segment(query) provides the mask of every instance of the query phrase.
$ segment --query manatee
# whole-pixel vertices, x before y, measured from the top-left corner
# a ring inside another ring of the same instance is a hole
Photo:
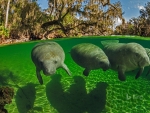
[[[90,71],[93,70],[95,70],[101,68],[105,71],[106,70],[109,68],[109,63],[110,65],[108,58],[104,52],[101,48],[93,44],[89,43],[80,43],[82,44],[78,44],[74,46],[73,46],[70,53],[71,53],[71,56],[75,63],[76,63],[80,66],[86,69],[83,72],[84,75],[87,76],[88,76]]]
[[[117,43],[120,41],[109,41],[105,40],[107,41],[101,41],[101,42],[104,47],[104,51],[108,57],[111,65],[111,69],[118,71],[118,76],[119,80],[124,81],[126,80],[125,72],[130,71],[137,69],[139,69],[139,70],[136,75],[135,78],[136,79],[141,75],[144,69],[144,67],[150,65],[150,61],[148,56],[144,47],[139,44],[134,42],[128,43]]]
[[[150,59],[150,48],[145,48],[147,54]],[[149,75],[150,71],[150,67],[149,65],[149,69],[146,75],[146,76]]]
[[[38,79],[41,85],[42,83],[43,85],[42,75],[41,77],[40,71],[43,71],[44,75],[48,76],[51,75],[55,74],[58,67],[59,68],[63,68],[70,76],[71,74],[71,73],[67,66],[64,62],[65,58],[65,54],[63,49],[58,43],[50,41],[46,42],[41,42],[34,46],[31,52],[31,56],[32,60],[35,65],[36,69],[36,74]]]

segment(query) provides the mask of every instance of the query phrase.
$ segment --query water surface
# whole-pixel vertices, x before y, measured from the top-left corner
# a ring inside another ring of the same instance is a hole
[[[145,76],[147,69],[143,72],[146,72],[135,81],[135,77],[136,71],[131,72],[127,73],[126,81],[122,82],[118,80],[117,74],[118,73],[112,70],[108,70],[104,72],[102,69],[96,70],[91,71],[88,77],[83,76],[82,73],[84,69],[76,64],[71,58],[69,53],[71,48],[76,44],[85,42],[92,43],[101,47],[100,41],[105,40],[110,38],[87,38],[81,38],[61,39],[51,40],[59,43],[63,48],[65,52],[66,56],[65,62],[68,66],[72,73],[72,76],[68,76],[66,72],[62,69],[58,69],[56,74],[52,76],[48,77],[42,74],[44,84],[40,85],[36,77],[35,72],[35,67],[31,60],[30,55],[32,49],[34,45],[41,41],[30,42],[18,44],[9,45],[0,47],[0,86],[9,86],[14,88],[15,94],[11,104],[5,106],[9,113],[150,113],[150,76],[146,77]],[[119,41],[124,43],[131,42],[135,42],[139,43],[145,47],[150,48],[150,41],[148,40],[133,39],[127,38],[129,39],[120,38]],[[117,37],[114,39],[118,39]]]

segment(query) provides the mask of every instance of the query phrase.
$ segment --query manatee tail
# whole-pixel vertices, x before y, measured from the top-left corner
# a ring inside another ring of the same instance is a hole
[[[105,46],[112,43],[119,43],[119,40],[103,40],[105,41],[101,41],[101,43],[104,47]]]

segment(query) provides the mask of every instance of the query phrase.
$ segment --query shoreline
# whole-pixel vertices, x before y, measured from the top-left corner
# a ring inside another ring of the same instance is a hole
[[[0,42],[0,46],[6,45],[19,43],[24,42],[28,42],[33,40],[29,40],[28,38],[20,39],[14,39],[8,38],[3,40],[1,38]]]

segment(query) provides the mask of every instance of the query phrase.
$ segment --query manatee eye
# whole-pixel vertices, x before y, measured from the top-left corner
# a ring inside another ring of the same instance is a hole
[[[54,63],[55,64],[58,62],[55,60]]]
[[[136,55],[134,56],[139,57],[139,54],[137,53],[134,54]]]
[[[43,63],[43,62],[41,61],[39,62],[42,67]]]
[[[100,60],[99,65],[103,65],[105,63],[101,61]]]

